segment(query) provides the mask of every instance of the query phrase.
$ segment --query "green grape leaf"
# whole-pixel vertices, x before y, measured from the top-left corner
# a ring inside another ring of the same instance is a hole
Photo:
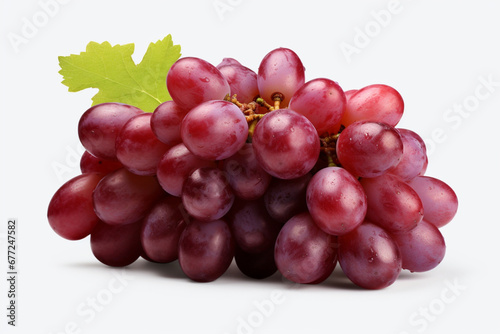
[[[62,83],[68,87],[70,92],[77,92],[87,88],[98,88],[98,93],[92,97],[93,105],[108,102],[118,102],[133,105],[147,112],[152,112],[161,103],[171,99],[166,86],[166,76],[171,66],[181,55],[179,45],[174,45],[170,34],[162,40],[150,44],[141,62],[137,64],[132,60],[135,44],[116,45],[112,46],[109,42],[98,43],[94,42],[88,43],[86,50],[77,55],[63,56],[59,57],[60,74],[64,77]]]

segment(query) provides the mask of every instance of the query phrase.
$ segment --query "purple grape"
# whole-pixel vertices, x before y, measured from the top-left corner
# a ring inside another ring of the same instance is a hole
[[[303,85],[295,92],[290,101],[289,108],[303,115],[310,120],[315,127],[319,135],[327,133],[332,134],[338,132],[340,126],[340,122],[345,111],[346,105],[346,100],[344,92],[338,84],[330,79],[320,78],[309,81]]]
[[[430,270],[436,267],[444,259],[446,247],[444,239],[438,228],[432,224],[422,220],[416,227],[409,231],[397,233],[393,233],[392,237],[397,244],[401,252],[402,262],[402,268],[415,272],[422,272]]]
[[[421,137],[413,131],[405,129],[397,129],[401,137],[403,144],[403,154],[399,163],[388,171],[388,173],[396,175],[405,181],[408,181],[418,176],[427,164],[427,157],[425,144]]]
[[[151,118],[151,127],[153,132],[160,141],[170,146],[173,146],[182,142],[181,133],[181,123],[188,111],[181,108],[173,101],[166,101],[159,105],[154,111]]]
[[[275,94],[278,93],[282,95],[281,103],[281,107],[284,108],[288,106],[289,102],[296,90],[300,88],[305,82],[305,69],[300,59],[294,51],[286,48],[278,48],[268,53],[262,60],[259,67],[257,80],[260,96],[270,104],[274,104],[273,99]]]
[[[240,62],[233,58],[223,58],[223,59],[216,67],[220,70],[221,67],[226,66],[242,66],[242,64]]]
[[[320,149],[320,144],[319,137],[316,130],[310,121],[305,117],[289,109],[280,109],[265,115],[257,124],[252,141],[255,152],[256,158],[265,171],[275,177],[283,179],[291,179],[301,177],[310,171],[314,166],[318,160]]]
[[[390,86],[379,84],[370,85],[358,90],[351,91],[347,100],[346,110],[341,123],[346,127],[357,121],[362,121],[381,122],[393,127],[396,126],[402,117],[404,110],[404,102],[399,92]]]
[[[349,172],[342,168],[338,167],[328,167],[321,170],[314,175],[308,185],[306,198],[307,206],[312,217],[316,224],[325,232],[334,235],[343,235],[353,230],[363,222],[367,211],[367,199],[364,191],[360,183]]]
[[[388,231],[408,231],[414,228],[423,219],[425,211],[421,201],[417,193],[407,184],[396,176],[390,174],[386,174],[375,178],[363,178],[360,182],[364,189],[368,200],[368,207],[366,216],[368,220],[382,227]]]
[[[355,284],[366,289],[382,289],[394,283],[402,269],[402,261],[400,252],[398,247],[394,240],[380,227],[368,222],[365,222],[349,233],[338,238],[339,245],[338,254],[339,263],[343,271],[350,280]]]
[[[274,178],[271,183],[264,196],[264,200],[267,212],[275,220],[283,224],[295,215],[307,210],[306,197],[306,192],[308,184],[312,177],[312,176],[309,172],[305,175],[295,179],[285,180]]]
[[[412,189],[415,190],[421,200],[423,205],[424,219],[428,222],[433,224],[439,228],[449,223],[455,215],[458,209],[458,197],[451,187],[441,180],[427,176],[418,176],[408,182]]]
[[[161,142],[154,134],[151,128],[151,120],[152,114],[146,113],[134,117],[125,123],[120,132],[116,140],[116,154],[119,161],[131,172],[138,175],[156,175],[157,165],[169,147],[169,146]]]
[[[157,180],[154,176],[140,176],[132,173],[123,168],[105,176],[98,184],[93,193],[94,209],[98,217],[107,224],[114,225],[119,225],[133,223],[143,218],[158,199],[164,194]]]
[[[124,167],[119,161],[113,160],[109,160],[98,158],[94,156],[87,151],[85,151],[82,155],[80,162],[80,169],[82,173],[93,173],[108,174],[116,170]]]
[[[190,279],[200,282],[209,282],[215,280],[224,274],[229,267],[234,256],[235,246],[229,227],[223,220],[218,220],[206,222],[195,220],[187,225],[180,238],[179,243],[179,263],[183,271]]]
[[[337,246],[336,237],[328,234],[319,229],[307,212],[292,217],[283,227],[278,236],[275,247],[275,259],[277,267],[284,277],[296,283],[303,283],[316,284],[321,282],[328,278],[335,268],[337,257]]]
[[[168,193],[174,196],[180,197],[182,192],[182,188],[185,181],[188,177],[195,169],[203,167],[215,167],[215,162],[202,159],[196,156],[189,151],[183,143],[174,146],[167,151],[160,161],[157,168],[157,178],[162,188]]]
[[[141,231],[141,242],[145,255],[152,261],[162,263],[172,262],[178,258],[178,245],[180,236],[186,225],[181,211],[182,207],[182,203],[179,198],[172,196],[168,196],[156,203],[143,220]]]
[[[259,92],[257,82],[257,75],[255,72],[236,61],[229,61],[226,57],[221,64],[217,66],[217,67],[229,83],[231,92],[231,96],[236,95],[238,100],[241,102],[247,103],[252,101],[259,96]]]
[[[169,70],[166,81],[168,90],[174,102],[181,108],[185,110],[190,110],[200,104],[212,100],[222,100],[226,95],[230,94],[230,86],[222,74],[216,67],[204,60],[194,57],[185,57],[176,61]]]
[[[274,274],[277,270],[274,258],[274,247],[270,247],[270,248],[260,253],[247,253],[242,250],[238,247],[236,247],[235,256],[235,262],[239,270],[245,275],[251,278],[256,279],[264,279]]]
[[[208,221],[220,219],[229,211],[234,201],[234,195],[229,185],[223,172],[216,168],[208,167],[204,167],[195,170],[187,179],[184,183],[181,197],[185,210],[192,216],[199,220]]]
[[[233,207],[227,215],[226,220],[230,227],[236,243],[241,250],[247,253],[259,253],[263,252],[267,249],[272,248],[275,242],[280,229],[281,225],[273,220],[268,214],[261,200],[249,201],[245,201],[239,200],[234,203]]]
[[[252,144],[246,143],[237,153],[223,161],[222,168],[236,196],[243,199],[250,200],[254,200],[263,196],[272,179],[271,175],[264,171],[256,159]]]
[[[99,221],[99,219],[95,213],[93,207],[92,194],[97,185],[104,175],[95,173],[87,173],[75,177],[66,182],[55,192],[49,204],[47,213],[48,221],[52,229],[60,236],[66,239],[73,240],[79,240],[84,238],[89,235]]]
[[[85,149],[98,158],[109,160],[117,160],[115,147],[116,137],[123,126],[130,118],[144,113],[143,111],[133,106],[119,103],[102,103],[89,108],[81,117],[78,126],[78,134],[81,142]]]
[[[181,126],[181,136],[184,144],[194,155],[207,160],[220,160],[225,159],[235,154],[246,142],[248,135],[248,124],[242,111],[234,104],[228,101],[208,101],[199,105],[188,113],[183,120]]]
[[[110,225],[103,222],[99,222],[92,232],[90,240],[91,248],[93,255],[101,262],[106,265],[114,267],[123,267],[131,264],[138,259],[142,251],[140,237],[141,221],[124,225]]]
[[[342,131],[336,145],[337,156],[342,166],[357,177],[364,177],[371,178],[385,174],[387,170],[397,165],[401,159],[403,154],[403,143],[397,130],[387,124],[364,121],[360,121],[350,125]]]

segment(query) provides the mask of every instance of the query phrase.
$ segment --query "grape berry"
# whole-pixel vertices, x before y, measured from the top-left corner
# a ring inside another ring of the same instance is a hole
[[[65,183],[53,196],[48,207],[48,223],[58,235],[69,240],[90,239],[92,253],[102,263],[115,267],[128,266],[140,258],[159,264],[178,261],[185,275],[194,281],[209,282],[222,276],[233,261],[244,275],[257,279],[267,278],[278,271],[287,279],[297,283],[318,284],[327,279],[337,265],[354,284],[367,289],[382,289],[395,282],[402,269],[417,272],[432,270],[443,260],[446,246],[440,228],[452,221],[458,209],[458,199],[452,188],[439,179],[424,175],[428,164],[427,152],[422,138],[411,130],[396,127],[403,114],[404,104],[402,97],[394,88],[381,84],[345,91],[333,80],[321,77],[305,82],[305,69],[296,53],[287,48],[277,48],[264,57],[257,73],[231,58],[226,58],[217,66],[195,57],[180,58],[170,69],[165,83],[173,100],[162,102],[151,115],[133,106],[111,101],[94,106],[84,112],[78,125],[79,138],[86,150],[81,159],[81,174]]]

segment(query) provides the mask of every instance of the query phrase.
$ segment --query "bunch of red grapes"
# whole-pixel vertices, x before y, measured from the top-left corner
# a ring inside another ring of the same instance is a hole
[[[343,272],[354,284],[367,289],[380,289],[393,284],[403,268],[413,272],[427,271],[437,266],[445,256],[445,243],[439,228],[450,222],[457,212],[458,200],[453,190],[441,180],[424,175],[428,162],[425,144],[420,136],[411,130],[396,127],[403,114],[404,103],[400,94],[390,86],[378,84],[344,92],[337,82],[324,78],[305,81],[304,66],[295,52],[279,47],[264,56],[257,73],[228,57],[217,66],[195,57],[180,58],[171,68],[166,79],[167,88],[172,98],[148,113],[130,105],[111,102],[93,106],[82,115],[78,125],[79,138],[86,150],[81,159],[81,174],[65,183],[54,195],[48,207],[48,223],[58,235],[71,241],[89,237],[92,252],[101,263],[116,267],[131,265],[140,257],[157,264],[178,261],[185,275],[195,281],[210,282],[224,274],[233,260],[244,275],[258,279],[269,277],[278,271],[288,280],[298,283],[318,284],[331,275],[338,262]]]

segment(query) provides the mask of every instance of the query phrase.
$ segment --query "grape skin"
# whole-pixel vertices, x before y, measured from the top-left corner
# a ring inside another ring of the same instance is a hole
[[[229,267],[234,256],[235,246],[229,227],[225,221],[219,220],[204,222],[197,220],[190,222],[182,233],[179,242],[179,263],[183,271],[190,279],[200,282],[208,282],[213,281],[220,277]]]
[[[229,211],[234,201],[234,195],[222,171],[216,168],[208,167],[203,167],[193,171],[186,180],[183,185],[181,198],[185,209],[189,214],[199,220],[208,221],[220,219]]]
[[[374,84],[355,91],[351,91],[347,100],[346,109],[342,119],[341,123],[346,127],[357,121],[368,121],[385,123],[393,127],[397,125],[402,117],[404,110],[404,103],[403,99],[397,90],[387,85],[378,84]]]
[[[174,146],[167,151],[160,161],[157,168],[157,178],[162,188],[168,193],[174,196],[180,197],[182,192],[183,185],[188,176],[196,169],[202,167],[215,167],[215,162],[199,158],[190,152],[183,143]]]
[[[170,147],[182,142],[181,133],[181,122],[189,110],[185,110],[179,107],[175,102],[170,100],[162,103],[153,112],[151,119],[151,128],[158,140],[170,146]]]
[[[399,163],[387,172],[398,176],[405,181],[409,181],[419,175],[426,166],[427,162],[427,157],[425,144],[423,140],[419,135],[412,131],[407,129],[397,129],[401,137],[403,145],[403,154]]]
[[[114,267],[122,267],[127,266],[135,262],[139,257],[142,251],[140,237],[141,221],[136,222],[124,225],[110,225],[100,221],[94,229],[91,234],[90,240],[91,250],[94,256],[101,262],[106,265]]]
[[[181,211],[182,207],[182,203],[179,198],[172,196],[168,196],[157,202],[154,206],[143,219],[140,234],[142,247],[148,258],[152,261],[160,263],[168,263],[178,259],[178,244],[180,236],[186,225],[183,215]]]
[[[305,82],[305,69],[300,59],[294,51],[286,48],[278,48],[268,53],[262,60],[259,66],[257,81],[258,86],[261,97],[270,104],[274,104],[273,98],[275,93],[282,93],[281,108],[287,107],[291,98],[297,89],[299,89]]]
[[[226,58],[224,59],[222,64],[218,65],[217,67],[229,83],[231,92],[231,96],[236,95],[239,101],[248,103],[254,100],[259,94],[257,82],[257,74],[253,71],[237,62],[236,60],[230,61]]]
[[[260,253],[247,253],[242,250],[238,247],[236,247],[235,254],[235,262],[239,270],[245,275],[251,278],[256,279],[264,279],[274,274],[277,270],[274,258],[274,246]]]
[[[78,133],[80,141],[87,151],[99,158],[109,160],[117,160],[116,153],[116,137],[123,126],[131,117],[145,113],[137,107],[119,103],[102,103],[89,108],[80,118],[78,126]]]
[[[93,193],[94,210],[98,217],[107,224],[114,225],[120,225],[133,223],[143,218],[154,204],[164,193],[154,176],[141,176],[134,174],[123,168],[105,176],[98,184]]]
[[[432,224],[422,220],[416,227],[409,231],[398,233],[393,233],[392,237],[398,246],[400,250],[402,258],[402,268],[415,272],[423,272],[428,271],[436,267],[444,259],[446,247],[444,239],[438,228]]]
[[[308,184],[312,177],[311,173],[308,173],[299,178],[289,180],[285,180],[274,178],[264,195],[264,200],[267,212],[275,220],[283,224],[295,215],[299,213],[307,210],[306,197],[306,192]]]
[[[236,196],[243,199],[250,200],[254,200],[263,196],[271,181],[272,177],[260,166],[255,157],[255,153],[251,143],[246,143],[239,151],[222,162],[222,168]]]
[[[321,170],[314,175],[308,185],[306,198],[307,206],[312,217],[318,227],[327,233],[334,235],[343,235],[353,230],[363,222],[367,211],[367,198],[361,184],[348,172],[344,169],[339,167],[328,167]]]
[[[157,165],[169,147],[169,146],[161,142],[154,134],[151,128],[151,120],[152,114],[146,113],[133,117],[125,123],[116,139],[116,154],[119,161],[131,172],[138,175],[156,175]]]
[[[350,233],[338,238],[339,245],[338,254],[339,263],[343,271],[350,280],[355,284],[366,289],[381,289],[389,286],[394,283],[401,271],[402,267],[402,261],[400,251],[394,240],[380,227],[366,221]]]
[[[248,124],[241,110],[234,104],[228,101],[209,101],[199,105],[188,113],[183,120],[181,126],[181,136],[184,144],[194,155],[207,160],[220,160],[225,159],[235,154],[245,143],[248,136]]]
[[[357,177],[364,177],[371,178],[385,174],[387,170],[397,165],[401,159],[403,154],[403,143],[399,134],[395,129],[387,124],[367,121],[361,121],[352,124],[346,128],[341,133],[336,144],[337,156],[342,166]]]
[[[301,177],[310,171],[314,166],[319,157],[320,147],[319,137],[316,130],[310,121],[305,117],[289,109],[280,109],[265,115],[257,124],[252,141],[255,152],[256,158],[265,171],[275,177],[283,179],[291,179]]]
[[[424,218],[427,222],[429,222],[440,228],[449,223],[454,217],[458,209],[458,197],[451,187],[444,182],[433,177],[425,176],[418,176],[407,183],[416,191],[423,204]]]
[[[375,178],[364,178],[359,181],[364,189],[368,200],[367,219],[389,231],[408,231],[414,228],[424,218],[425,209],[419,196],[408,184],[396,176],[390,174],[386,174]]]
[[[237,60],[233,58],[227,57],[225,58],[223,58],[223,59],[216,67],[219,69],[224,66],[242,66],[242,64]]]
[[[190,110],[202,103],[213,100],[222,100],[226,95],[230,94],[230,87],[227,81],[222,74],[216,67],[204,60],[194,57],[185,57],[176,61],[169,70],[166,81],[168,91],[171,96],[173,101],[181,108],[185,110]]]
[[[95,173],[108,174],[116,170],[124,167],[119,161],[111,160],[107,160],[95,157],[86,150],[82,155],[80,162],[80,169],[82,173]]]
[[[325,280],[333,272],[337,260],[336,237],[328,234],[320,230],[306,211],[293,217],[283,226],[278,236],[275,247],[275,259],[277,267],[284,277],[294,282],[299,283],[318,284]]]
[[[265,250],[273,247],[281,227],[281,225],[273,220],[267,213],[263,205],[262,200],[250,201],[240,201],[236,201],[229,213],[226,217],[237,245],[243,252],[252,254],[265,252]]]
[[[307,82],[303,85],[295,92],[290,101],[289,108],[305,116],[315,127],[319,135],[337,133],[340,127],[340,122],[345,111],[346,105],[346,98],[344,93],[340,86],[334,81],[324,78],[318,78]]]
[[[99,221],[98,217],[95,213],[93,208],[92,193],[104,175],[96,173],[87,173],[75,177],[64,183],[54,194],[49,204],[47,215],[49,224],[54,231],[60,236],[69,240],[79,240],[84,238],[89,235]]]

